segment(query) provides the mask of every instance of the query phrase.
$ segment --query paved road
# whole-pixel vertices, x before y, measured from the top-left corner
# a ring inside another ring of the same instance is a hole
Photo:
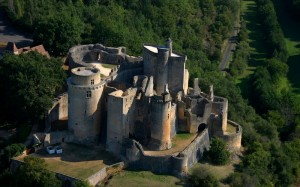
[[[23,33],[20,31],[14,28],[13,28],[11,23],[8,19],[3,9],[0,9],[0,42],[13,42],[17,43],[17,47],[21,47],[25,45],[30,45],[32,42],[31,36],[28,34]],[[2,1],[3,0],[0,0],[0,5]]]
[[[233,48],[235,45],[237,33],[237,28],[233,28],[235,29],[233,30],[231,36],[229,40],[229,45],[226,50],[221,61],[220,66],[219,64],[219,69],[222,71],[226,69],[226,65],[229,59],[230,55],[231,51],[232,53]]]

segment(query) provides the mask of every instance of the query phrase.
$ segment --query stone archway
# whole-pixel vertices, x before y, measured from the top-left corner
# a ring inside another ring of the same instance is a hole
[[[207,128],[207,125],[205,123],[201,123],[200,125],[199,123],[198,130],[199,135],[203,130]]]

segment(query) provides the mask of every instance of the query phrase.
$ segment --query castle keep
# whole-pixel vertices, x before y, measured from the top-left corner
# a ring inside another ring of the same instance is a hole
[[[49,134],[55,139],[84,143],[91,143],[104,142],[107,150],[122,157],[133,167],[164,173],[182,172],[190,167],[201,158],[203,151],[209,148],[209,142],[211,137],[215,136],[223,138],[232,149],[238,150],[241,145],[241,126],[227,119],[228,99],[214,95],[213,85],[208,93],[204,93],[200,90],[198,79],[194,80],[192,87],[188,87],[189,72],[185,67],[187,57],[173,51],[171,39],[167,39],[165,46],[143,44],[143,57],[134,57],[127,55],[124,47],[113,48],[104,46],[100,44],[95,44],[76,46],[70,49],[68,57],[71,76],[67,81],[68,85],[68,132],[59,134],[54,132]],[[177,134],[182,132],[194,135],[194,139],[182,149],[174,149],[173,140]],[[229,124],[235,131],[231,132],[226,131]]]

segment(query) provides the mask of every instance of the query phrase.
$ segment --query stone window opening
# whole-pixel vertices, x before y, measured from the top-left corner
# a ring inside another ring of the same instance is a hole
[[[86,91],[86,98],[91,98],[92,94],[91,91]]]
[[[91,85],[94,85],[94,79],[91,80]]]

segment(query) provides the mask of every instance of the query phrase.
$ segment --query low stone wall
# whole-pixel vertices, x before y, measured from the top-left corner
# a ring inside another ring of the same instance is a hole
[[[235,151],[239,151],[241,147],[242,131],[242,127],[240,125],[233,121],[228,120],[228,124],[232,125],[232,126],[236,127],[237,130],[236,133],[230,134],[226,134],[222,136],[222,137],[228,145],[228,148],[231,150]]]
[[[145,155],[142,147],[137,141],[129,139],[124,140],[125,144],[123,147],[123,156],[125,156],[128,162],[128,168],[136,170],[146,170],[151,171],[158,174],[169,174],[181,177],[185,173],[196,163],[202,158],[203,153],[205,149],[209,149],[209,138],[208,129],[206,128],[202,133],[198,135],[188,147],[179,154],[162,156],[157,156]]]
[[[94,174],[89,177],[88,177],[87,181],[92,185],[94,186],[99,182],[106,178],[108,176],[114,173],[113,172],[112,170],[115,168],[118,168],[119,170],[123,169],[125,165],[124,162],[120,162],[115,164],[114,164],[101,169],[102,170],[100,170]]]
[[[51,129],[51,123],[55,121],[63,119],[67,119],[68,117],[68,93],[63,93],[53,100],[53,104],[51,108],[48,112],[45,122],[46,132],[49,132]]]
[[[98,182],[102,180],[106,177],[107,177],[107,175],[106,168],[103,168],[97,172],[89,177],[87,180],[91,185],[95,186]]]

